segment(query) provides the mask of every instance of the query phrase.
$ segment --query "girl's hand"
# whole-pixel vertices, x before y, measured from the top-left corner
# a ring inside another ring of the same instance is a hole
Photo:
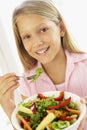
[[[84,127],[87,120],[87,115],[86,115],[81,122],[80,125],[77,130],[84,130]],[[83,98],[82,97],[81,102],[87,104],[87,96]]]
[[[87,120],[87,115],[86,115],[81,122],[77,130],[84,130],[84,127]]]
[[[9,118],[11,117],[12,111],[13,111],[15,107],[14,98],[14,91],[19,85],[18,81],[18,77],[13,73],[10,73],[6,74],[0,77],[0,103],[3,109]]]

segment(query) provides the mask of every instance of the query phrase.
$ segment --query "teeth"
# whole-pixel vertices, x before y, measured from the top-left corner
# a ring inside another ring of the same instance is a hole
[[[46,47],[46,49],[36,52],[36,53],[40,54],[44,53],[47,49]]]

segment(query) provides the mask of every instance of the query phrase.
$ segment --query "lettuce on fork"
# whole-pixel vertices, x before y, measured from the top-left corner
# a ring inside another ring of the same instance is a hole
[[[36,75],[33,77],[32,82],[36,81],[40,75],[44,72],[43,68],[37,68],[36,71]]]

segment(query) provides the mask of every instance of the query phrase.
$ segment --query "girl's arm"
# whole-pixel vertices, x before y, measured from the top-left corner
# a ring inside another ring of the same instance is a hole
[[[84,130],[84,127],[87,120],[87,115],[86,115],[81,122],[79,127],[78,130]],[[87,96],[86,96],[82,98],[81,101],[83,103],[87,104]]]
[[[13,73],[10,73],[6,74],[2,76],[0,76],[0,103],[3,109],[7,115],[9,119],[11,119],[11,115],[15,107],[14,96],[14,91],[17,87],[18,89],[19,84],[18,80],[19,80],[17,76]]]

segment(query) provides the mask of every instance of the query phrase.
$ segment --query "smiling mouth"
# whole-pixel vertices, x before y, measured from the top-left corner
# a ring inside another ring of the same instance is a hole
[[[39,55],[42,55],[47,53],[50,47],[47,47],[47,48],[34,52]]]

